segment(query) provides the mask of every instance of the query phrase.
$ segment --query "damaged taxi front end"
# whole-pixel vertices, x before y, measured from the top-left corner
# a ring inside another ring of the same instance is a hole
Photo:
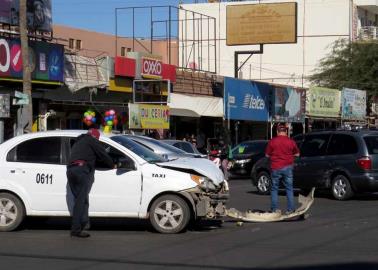
[[[194,159],[181,159],[165,163],[159,165],[163,167],[173,169],[190,174],[191,180],[198,184],[197,186],[192,188],[180,191],[179,193],[191,202],[196,218],[200,218],[213,219],[222,217],[226,215],[226,204],[229,198],[229,188],[228,183],[225,179],[223,172],[210,161],[206,159]]]

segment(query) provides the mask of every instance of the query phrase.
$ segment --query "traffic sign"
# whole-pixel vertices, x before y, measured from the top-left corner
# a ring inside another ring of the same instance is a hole
[[[18,91],[15,91],[15,97],[21,99],[28,99],[28,95]]]

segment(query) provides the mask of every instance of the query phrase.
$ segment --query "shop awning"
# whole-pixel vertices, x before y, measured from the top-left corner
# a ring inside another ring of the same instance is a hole
[[[100,63],[94,58],[76,55],[65,54],[65,83],[71,92],[75,92],[81,89],[86,88],[105,88],[108,84],[107,76],[106,75],[101,68]]]
[[[173,93],[171,93],[170,98],[170,103],[168,103],[170,110],[170,114],[174,116],[197,117],[205,116],[212,117],[223,117],[223,99],[218,97],[200,96],[195,96]]]

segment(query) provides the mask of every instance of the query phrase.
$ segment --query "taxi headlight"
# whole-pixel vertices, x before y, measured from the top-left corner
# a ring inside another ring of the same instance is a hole
[[[199,185],[202,189],[209,190],[216,190],[216,187],[211,180],[206,177],[195,175],[191,174],[191,179]]]
[[[243,164],[247,163],[251,161],[251,159],[245,159],[241,160],[236,160],[235,163],[242,164]]]

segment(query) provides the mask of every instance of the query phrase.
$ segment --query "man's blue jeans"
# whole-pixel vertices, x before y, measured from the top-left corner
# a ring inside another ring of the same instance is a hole
[[[293,187],[293,166],[288,166],[281,169],[273,170],[272,171],[272,176],[271,199],[271,210],[275,212],[278,208],[278,191],[281,178],[282,180],[286,190],[287,202],[287,211],[290,212],[295,210],[294,202]]]

